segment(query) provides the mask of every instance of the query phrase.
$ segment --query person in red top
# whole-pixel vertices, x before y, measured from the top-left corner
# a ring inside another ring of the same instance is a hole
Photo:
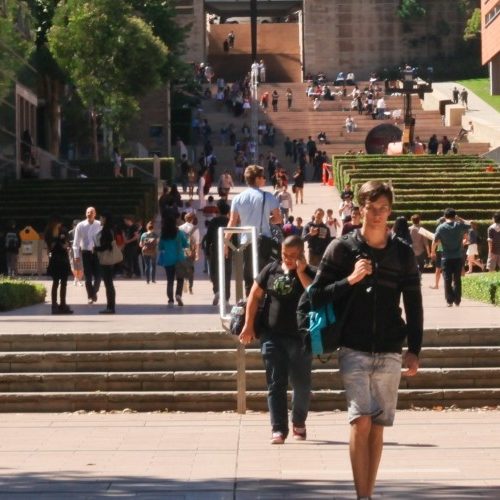
[[[207,222],[207,223],[216,216],[219,215],[219,210],[214,201],[214,198],[211,194],[207,199],[207,204],[203,209],[203,214]]]

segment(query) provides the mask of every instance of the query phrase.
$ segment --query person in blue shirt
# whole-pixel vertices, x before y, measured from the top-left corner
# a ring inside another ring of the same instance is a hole
[[[244,175],[245,181],[248,187],[233,199],[229,218],[228,227],[245,226],[252,226],[256,227],[258,239],[261,235],[270,239],[272,236],[270,224],[282,224],[282,219],[279,207],[279,201],[270,193],[262,190],[266,183],[266,179],[263,167],[256,165],[249,165],[245,170]],[[243,271],[245,284],[245,290],[247,297],[253,284],[252,256],[251,246],[247,246],[244,251]],[[264,241],[260,240],[258,249],[259,261],[259,272],[271,259],[270,246]],[[250,241],[250,233],[243,233],[240,237],[240,245],[245,244]],[[226,253],[228,249],[227,244],[231,237],[231,233],[226,233]]]
[[[469,230],[471,226],[458,216],[453,208],[447,208],[444,212],[444,221],[437,227],[432,245],[431,257],[435,260],[437,248],[440,242],[442,246],[442,270],[445,292],[445,297],[448,307],[452,307],[453,303],[459,307],[461,300],[461,278],[463,263],[463,237]]]

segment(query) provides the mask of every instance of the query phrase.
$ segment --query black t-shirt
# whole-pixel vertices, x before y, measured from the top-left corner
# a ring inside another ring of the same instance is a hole
[[[305,226],[303,239],[308,243],[309,248],[309,252],[315,255],[323,255],[323,254],[331,240],[330,231],[328,227],[323,223],[310,222]],[[318,228],[318,232],[315,236],[311,234],[311,228]]]
[[[262,313],[262,326],[266,332],[265,336],[290,336],[294,337],[299,336],[297,324],[296,313],[299,300],[304,290],[295,270],[285,273],[280,262],[274,262],[265,266],[259,274],[256,279],[257,284],[266,292],[265,302]],[[307,275],[313,280],[315,276],[315,272],[311,267],[307,266],[306,271]]]

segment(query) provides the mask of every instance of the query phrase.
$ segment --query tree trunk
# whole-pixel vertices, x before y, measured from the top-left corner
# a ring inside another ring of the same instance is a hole
[[[99,161],[99,150],[97,132],[97,114],[94,109],[91,109],[90,116],[91,116],[92,126],[93,149],[94,151],[94,159],[96,162]]]

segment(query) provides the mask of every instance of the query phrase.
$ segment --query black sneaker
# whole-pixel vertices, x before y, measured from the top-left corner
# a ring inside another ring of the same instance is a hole
[[[99,314],[115,314],[115,310],[113,309],[106,308],[106,309],[99,311]]]

